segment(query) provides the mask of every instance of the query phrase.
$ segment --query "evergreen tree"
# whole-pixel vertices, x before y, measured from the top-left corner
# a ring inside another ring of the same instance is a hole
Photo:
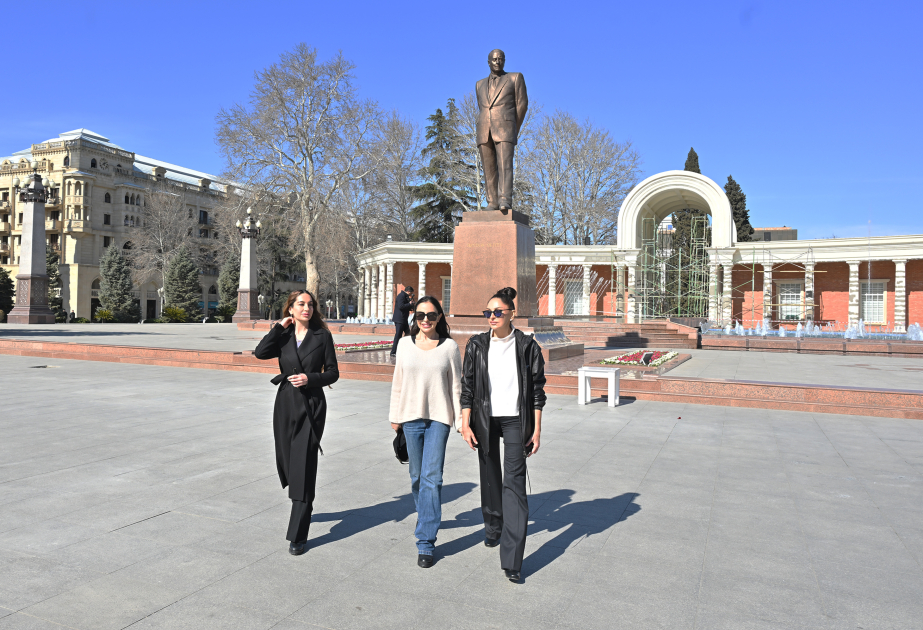
[[[188,251],[185,247],[181,247],[170,262],[165,278],[165,298],[166,306],[183,309],[186,313],[188,319],[195,320],[202,310],[198,304],[202,299],[202,288],[199,282],[199,272],[196,265]]]
[[[227,258],[223,264],[219,272],[218,282],[219,302],[217,313],[227,318],[231,317],[236,312],[240,277],[240,256],[236,255],[232,255]]]
[[[452,242],[455,228],[463,211],[477,204],[476,196],[459,180],[458,175],[476,168],[469,150],[465,148],[464,138],[457,133],[460,114],[453,99],[448,100],[446,115],[440,108],[427,119],[431,122],[426,128],[426,139],[430,141],[421,154],[429,159],[429,164],[420,170],[420,174],[428,181],[424,184],[410,188],[413,198],[422,202],[410,210],[420,226],[414,235],[415,239],[426,242]]]
[[[746,196],[743,192],[739,184],[729,175],[725,190],[729,200],[737,233],[737,242],[748,242],[752,241],[752,235],[754,231],[749,221],[749,212],[746,206]]]
[[[139,310],[131,295],[133,285],[130,266],[117,247],[111,246],[106,251],[100,262],[100,287],[99,298],[101,307],[111,312],[116,321],[129,321],[139,318]]]
[[[701,174],[699,165],[698,156],[693,147],[691,147],[689,152],[684,166],[684,170]]]
[[[62,288],[59,266],[59,255],[53,250],[46,247],[46,272],[48,276],[48,304],[55,316],[55,321],[59,323],[66,321],[67,315],[63,307]]]
[[[8,270],[0,266],[0,309],[3,313],[3,317],[0,317],[0,321],[5,321],[6,316],[14,306],[14,293],[15,285]]]

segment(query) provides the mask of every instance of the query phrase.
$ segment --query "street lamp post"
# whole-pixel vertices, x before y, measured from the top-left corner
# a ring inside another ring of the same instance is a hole
[[[48,280],[46,262],[45,221],[45,206],[50,194],[49,180],[37,174],[38,162],[34,160],[31,165],[33,171],[22,183],[17,176],[12,182],[14,188],[18,189],[19,201],[24,204],[21,241],[19,273],[17,274],[16,303],[7,316],[7,322],[17,324],[55,324],[55,317],[48,305]]]
[[[251,208],[247,208],[246,220],[243,224],[238,220],[236,224],[242,239],[240,275],[237,310],[232,318],[232,322],[252,321],[262,319],[258,291],[258,261],[256,249],[256,240],[261,230],[261,222],[258,220],[253,224]]]
[[[327,320],[331,319],[331,307],[333,306],[333,302],[330,298],[326,300],[327,312]]]

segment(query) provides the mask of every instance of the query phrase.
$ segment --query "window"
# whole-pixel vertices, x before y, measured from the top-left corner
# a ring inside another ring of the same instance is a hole
[[[91,162],[91,168],[97,168],[97,161],[96,159],[92,159]]]
[[[103,217],[103,224],[106,225],[111,225],[111,215],[109,214],[104,214]]]
[[[199,212],[199,223],[204,225],[209,223],[208,222],[208,215],[207,211],[201,210]]]
[[[867,323],[886,323],[885,305],[886,281],[882,280],[861,281],[860,296],[860,317]]]
[[[18,220],[17,222],[20,226],[23,222],[23,213],[19,213],[18,216]]]
[[[779,309],[779,319],[784,320],[798,320],[802,319],[802,287],[801,283],[778,283]]]
[[[446,313],[450,313],[451,291],[451,277],[442,277],[442,303],[443,309]]]
[[[128,194],[125,194],[124,201],[125,204],[130,204],[130,199]]]
[[[206,229],[200,229],[199,232],[199,237],[202,238],[208,238],[208,230]]]
[[[771,232],[767,232],[769,231],[765,232],[764,233],[764,241],[768,242],[772,240],[771,237],[772,236]]]
[[[104,248],[108,248],[110,246],[111,242],[111,237],[107,236],[103,236],[103,246]]]
[[[66,156],[63,161],[63,165],[66,167],[70,166],[69,165],[69,158],[70,157]]]
[[[105,193],[104,202],[107,203],[111,203],[111,196],[109,192]]]
[[[564,280],[564,315],[578,315],[582,313],[583,284],[582,280]]]

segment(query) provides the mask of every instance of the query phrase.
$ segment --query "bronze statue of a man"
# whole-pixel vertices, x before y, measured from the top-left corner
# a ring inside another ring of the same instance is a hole
[[[488,55],[488,63],[492,74],[476,83],[476,94],[479,110],[476,128],[477,143],[483,165],[487,192],[488,210],[512,209],[514,147],[517,143],[518,134],[528,109],[528,100],[525,82],[521,73],[504,73],[505,55],[502,50],[495,49]]]

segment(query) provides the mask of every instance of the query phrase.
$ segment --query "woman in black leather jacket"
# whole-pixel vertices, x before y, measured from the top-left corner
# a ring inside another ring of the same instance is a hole
[[[462,435],[471,448],[478,451],[479,459],[482,511],[485,523],[485,546],[500,546],[501,567],[510,581],[519,582],[521,575],[529,513],[526,489],[526,458],[539,452],[542,410],[546,402],[544,362],[539,345],[533,338],[512,327],[515,305],[516,290],[508,287],[498,291],[488,304],[484,314],[490,325],[490,331],[471,337],[466,348],[461,383]],[[502,435],[504,442],[504,462],[501,470],[499,440]]]

